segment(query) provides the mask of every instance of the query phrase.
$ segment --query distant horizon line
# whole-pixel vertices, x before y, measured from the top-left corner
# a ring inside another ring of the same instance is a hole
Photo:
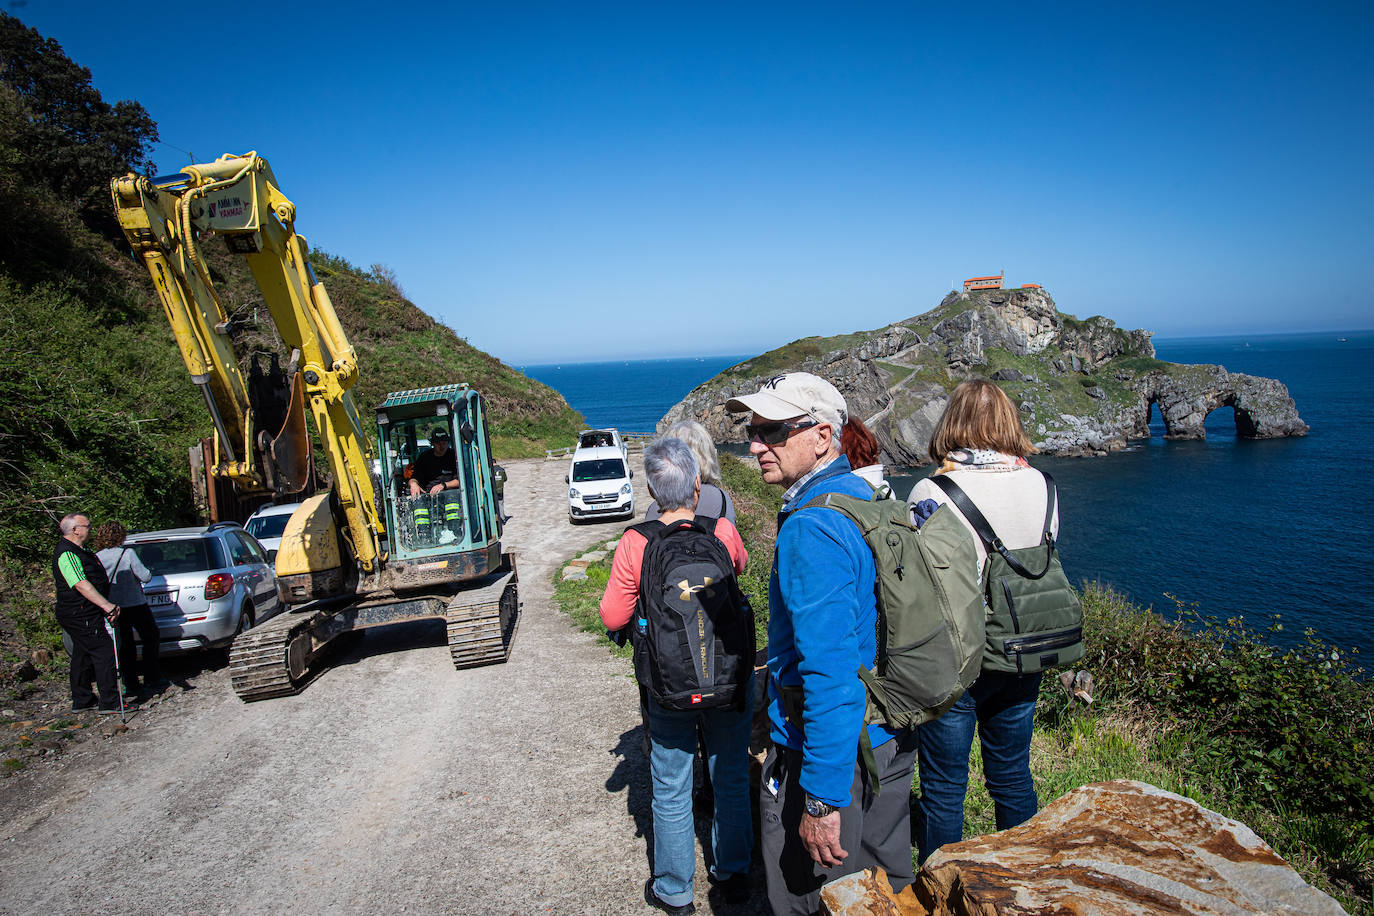
[[[766,350],[758,353],[746,354],[695,354],[684,356],[612,356],[589,359],[564,360],[533,360],[518,362],[502,360],[505,364],[517,369],[589,365],[622,362],[663,362],[677,360],[734,359],[741,362],[771,351]],[[1374,327],[1347,329],[1326,329],[1311,331],[1242,331],[1217,333],[1165,335],[1155,334],[1151,339],[1155,341],[1214,340],[1241,338],[1309,337],[1327,335],[1374,335]]]

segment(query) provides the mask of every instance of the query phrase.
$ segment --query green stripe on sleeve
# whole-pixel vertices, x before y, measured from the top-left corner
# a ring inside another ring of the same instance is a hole
[[[58,567],[68,587],[74,588],[80,582],[86,579],[82,564],[77,554],[70,551],[64,551],[58,559]]]

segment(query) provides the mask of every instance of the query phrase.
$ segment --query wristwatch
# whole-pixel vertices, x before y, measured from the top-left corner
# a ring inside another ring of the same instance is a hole
[[[806,794],[805,797],[805,805],[806,813],[814,818],[822,818],[838,810],[837,808]]]

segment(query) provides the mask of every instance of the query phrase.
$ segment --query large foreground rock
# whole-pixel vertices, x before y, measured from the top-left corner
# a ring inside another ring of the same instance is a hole
[[[1190,800],[1143,783],[1121,780],[1084,786],[1060,798],[1022,826],[944,847],[933,855],[917,877],[916,896],[931,913],[964,916],[1005,914],[1069,914],[1073,916],[1171,914],[1226,916],[1233,914],[1292,914],[1296,916],[1341,916],[1345,912],[1331,897],[1310,886],[1245,825],[1208,810]]]

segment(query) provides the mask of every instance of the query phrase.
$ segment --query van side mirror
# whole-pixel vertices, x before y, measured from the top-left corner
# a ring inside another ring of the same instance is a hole
[[[633,469],[629,469],[629,477],[632,478],[634,477],[634,473]]]
[[[570,484],[570,480],[569,475],[565,474],[565,484]]]

